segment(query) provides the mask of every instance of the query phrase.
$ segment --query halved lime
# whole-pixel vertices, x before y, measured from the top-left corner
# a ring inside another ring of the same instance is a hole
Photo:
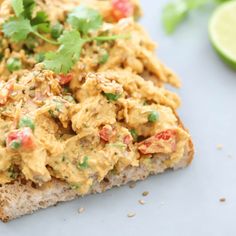
[[[213,15],[210,21],[209,28],[210,39],[213,46],[220,57],[225,62],[232,67],[236,69],[236,1],[234,0],[223,4],[218,7],[213,14]]]

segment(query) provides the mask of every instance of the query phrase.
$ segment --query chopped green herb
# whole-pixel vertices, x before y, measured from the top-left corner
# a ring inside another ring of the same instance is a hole
[[[100,56],[99,60],[99,64],[104,64],[108,61],[109,57],[109,56],[108,52],[104,50],[103,54]]]
[[[35,125],[33,121],[30,117],[26,116],[25,116],[21,118],[19,122],[19,128],[27,127],[31,128],[32,131],[34,131],[35,127]]]
[[[21,140],[15,140],[11,142],[10,147],[11,149],[16,150],[20,148],[21,146]]]
[[[121,94],[106,93],[103,93],[106,98],[110,101],[117,101],[121,96]]]
[[[18,175],[16,171],[15,171],[13,166],[11,166],[8,170],[9,176],[10,178],[15,179],[16,179],[16,178]]]
[[[135,142],[137,141],[138,137],[137,131],[135,129],[131,129],[130,132]]]
[[[56,119],[58,117],[54,112],[54,111],[50,109],[49,111],[48,109],[48,112],[51,117]]]
[[[37,54],[36,53],[35,58],[36,62],[39,63],[43,61],[44,61],[45,57],[45,53],[41,52]]]
[[[76,103],[74,98],[71,96],[69,95],[67,95],[63,97],[64,99],[71,103]]]
[[[97,11],[91,8],[86,7],[82,5],[76,8],[75,8],[73,12],[69,14],[68,19],[69,24],[75,29],[78,30],[83,34],[87,34],[88,32],[92,30],[96,30],[101,27],[101,26],[103,22],[101,14]]]
[[[66,158],[63,154],[62,158],[62,162],[64,162]]]
[[[80,188],[80,184],[78,183],[73,183],[75,184],[70,184],[71,189],[76,190]]]
[[[63,29],[64,29],[62,24],[58,23],[56,23],[53,27],[52,25],[51,32],[51,37],[54,39],[58,39],[61,35],[63,31]]]
[[[87,169],[89,166],[88,162],[89,158],[88,156],[85,156],[82,163],[78,163],[78,167],[82,169]]]
[[[16,71],[21,69],[22,65],[20,59],[16,58],[9,58],[7,61],[7,69],[11,72]]]
[[[18,18],[10,18],[10,20],[4,23],[3,26],[3,31],[6,37],[10,37],[13,42],[17,42],[24,41],[31,32],[33,32],[33,29],[31,25],[29,20],[22,17]]]
[[[18,16],[24,11],[23,0],[11,0],[11,3],[16,16]]]
[[[205,6],[212,4],[216,4],[229,0],[173,0],[168,3],[165,6],[163,10],[162,17],[164,28],[167,34],[169,34],[173,33],[178,26],[178,25],[182,23],[193,10],[199,9]]]
[[[156,122],[157,120],[158,122],[159,117],[159,113],[155,111],[153,111],[149,114],[148,119],[148,121],[152,123]]]

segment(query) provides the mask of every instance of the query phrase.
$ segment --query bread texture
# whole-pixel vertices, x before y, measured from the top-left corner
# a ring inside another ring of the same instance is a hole
[[[56,179],[53,179],[52,181],[40,187],[36,187],[30,182],[22,181],[18,180],[13,183],[4,185],[0,187],[0,218],[3,222],[7,222],[23,215],[32,213],[37,210],[55,205],[60,202],[70,201],[81,196],[66,183]],[[126,184],[129,182],[134,181],[142,180],[146,178],[150,175],[153,175],[164,172],[167,168],[163,161],[169,158],[167,156],[157,156],[151,159],[152,170],[150,170],[146,165],[142,164],[138,167],[129,167],[120,173],[119,174],[109,173],[107,177],[100,183],[96,183],[88,194],[99,193],[103,192],[112,188]],[[178,169],[183,168],[190,164],[193,158],[194,151],[192,142],[190,139],[187,146],[186,145],[184,154],[177,164],[172,169]]]

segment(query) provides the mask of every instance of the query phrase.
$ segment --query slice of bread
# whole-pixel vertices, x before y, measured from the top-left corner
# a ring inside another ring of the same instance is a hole
[[[52,180],[52,181],[40,187],[35,187],[32,183],[18,180],[11,184],[6,184],[0,187],[0,219],[4,222],[11,220],[26,214],[30,214],[39,209],[49,207],[61,202],[62,202],[71,200],[81,196],[74,190],[72,190],[68,184],[55,179]],[[151,159],[151,163],[149,163],[150,168],[143,163],[138,167],[129,167],[120,173],[119,174],[109,173],[107,177],[100,183],[96,183],[88,194],[96,193],[100,193],[112,188],[113,187],[123,185],[131,181],[143,180],[150,175],[161,173],[168,169],[168,168],[163,161],[168,160],[169,156],[160,156],[160,155]],[[185,168],[184,167],[191,163],[194,153],[192,141],[190,139],[185,148],[184,155],[180,158],[179,162],[174,165],[173,169]]]

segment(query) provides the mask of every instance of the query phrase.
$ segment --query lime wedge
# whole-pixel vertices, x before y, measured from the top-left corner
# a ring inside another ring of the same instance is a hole
[[[210,39],[213,46],[216,51],[222,60],[229,65],[235,69],[236,69],[236,1],[234,0],[223,4],[218,7],[213,14],[213,15],[210,21],[209,28]]]

